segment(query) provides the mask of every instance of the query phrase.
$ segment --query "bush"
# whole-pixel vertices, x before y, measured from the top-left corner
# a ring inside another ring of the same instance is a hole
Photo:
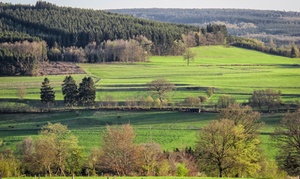
[[[177,168],[177,176],[184,177],[182,176],[187,176],[189,172],[189,170],[186,166],[185,163],[178,163]]]

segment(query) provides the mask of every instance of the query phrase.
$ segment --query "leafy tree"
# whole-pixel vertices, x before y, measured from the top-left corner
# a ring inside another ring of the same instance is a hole
[[[54,103],[55,101],[55,92],[54,92],[52,87],[50,86],[50,82],[48,78],[46,78],[45,78],[43,83],[42,81],[42,85],[40,90],[41,92],[40,91],[41,102],[44,103],[48,104],[48,107],[50,103]]]
[[[88,105],[86,106],[93,105],[95,103],[96,93],[96,88],[93,79],[90,77],[86,77],[82,79],[82,83],[80,83],[78,91],[78,101],[84,105]]]
[[[134,143],[135,135],[132,126],[126,124],[121,127],[115,126],[107,126],[105,131],[102,137],[102,142],[101,155],[99,159],[99,165],[102,170],[111,172],[116,174],[120,176],[127,176],[136,171],[141,170],[142,163],[141,150],[143,149]]]
[[[147,176],[155,176],[158,174],[157,169],[158,171],[158,166],[162,156],[163,155],[161,147],[159,144],[154,143],[150,142],[152,143],[143,144],[142,146],[143,148],[142,152],[143,162],[144,163],[143,168],[145,171]]]
[[[281,92],[280,91],[276,91],[271,89],[267,89],[265,90],[257,90],[253,91],[253,93],[249,100],[251,106],[253,107],[257,107],[260,109],[262,109],[262,107],[267,107],[270,112],[271,108],[280,106],[281,101],[280,94],[281,96]]]
[[[20,172],[20,163],[14,155],[12,150],[3,150],[5,151],[0,151],[0,175],[5,178],[11,177],[15,177],[19,176]]]
[[[293,113],[287,113],[282,119],[279,126],[275,131],[274,136],[277,142],[277,144],[279,151],[276,159],[279,165],[283,170],[287,171],[288,174],[292,176],[296,176],[300,177],[300,108],[299,110]]]
[[[64,103],[68,106],[75,106],[77,103],[78,97],[78,91],[76,83],[72,76],[66,76],[63,82],[62,87],[62,91],[64,98]]]
[[[175,89],[176,88],[175,85],[169,82],[165,79],[157,79],[147,84],[150,90],[156,95],[158,95],[159,100],[162,105],[164,97],[166,94],[166,93],[171,91]]]
[[[241,125],[244,127],[246,133],[250,135],[256,135],[258,131],[262,124],[260,113],[252,110],[253,109],[249,106],[243,106],[239,104],[235,103],[228,107],[221,110],[220,114],[217,116],[221,119],[228,119],[233,121],[236,126]]]
[[[231,105],[235,104],[236,102],[236,101],[232,96],[228,95],[223,95],[219,97],[217,104],[218,108],[226,108],[230,106]]]
[[[187,48],[183,54],[183,59],[186,60],[187,60],[187,65],[189,65],[191,60],[194,60],[196,55],[195,51],[194,53],[190,48]]]
[[[35,140],[28,138],[24,139],[22,143],[18,147],[18,152],[20,155],[21,160],[23,169],[27,171],[29,175],[30,174],[46,174],[51,176],[56,175],[61,175],[65,176],[68,172],[72,174],[81,170],[82,164],[82,160],[83,156],[82,149],[78,146],[78,142],[76,137],[71,134],[67,127],[59,123],[55,124],[49,123],[47,124],[49,125],[43,126],[39,134],[39,138]]]
[[[199,107],[201,103],[200,98],[191,96],[186,98],[185,98],[183,102],[183,105],[190,107]]]
[[[201,166],[200,167],[205,173],[209,175],[222,177],[225,176],[236,176],[251,176],[255,174],[259,169],[259,165],[260,151],[256,149],[260,142],[256,137],[250,141],[246,142],[245,137],[244,127],[242,125],[236,126],[233,121],[227,119],[223,119],[220,121],[212,121],[198,133],[196,150],[198,161]]]

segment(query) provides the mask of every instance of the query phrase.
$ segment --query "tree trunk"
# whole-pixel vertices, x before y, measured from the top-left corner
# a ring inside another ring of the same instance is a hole
[[[223,172],[222,163],[220,162],[218,162],[219,173],[219,177],[222,178],[223,174]]]

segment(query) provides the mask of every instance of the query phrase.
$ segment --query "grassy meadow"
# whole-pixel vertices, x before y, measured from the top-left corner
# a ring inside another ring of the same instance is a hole
[[[223,94],[228,94],[232,95],[240,102],[246,102],[254,90],[270,88],[276,90],[280,90],[283,94],[282,99],[287,102],[300,100],[300,59],[294,59],[266,54],[254,51],[231,47],[215,46],[209,47],[198,47],[193,49],[197,55],[194,61],[192,61],[189,67],[182,57],[164,56],[166,57],[157,56],[151,57],[149,62],[127,63],[95,64],[79,64],[86,71],[88,75],[95,77],[95,80],[101,79],[96,83],[98,99],[105,99],[106,96],[112,96],[118,101],[124,101],[128,98],[137,97],[141,96],[145,97],[149,95],[146,84],[157,78],[165,78],[177,86],[177,90],[169,94],[169,101],[175,102],[180,101],[189,96],[194,96],[205,95],[206,87],[214,87],[217,93],[212,97],[210,102],[216,102],[219,96]],[[25,98],[29,100],[39,100],[40,87],[44,77],[0,77],[0,98],[6,98],[14,99],[18,98],[17,91],[21,86],[25,86],[27,92]],[[62,82],[65,76],[48,76],[51,84],[56,92],[56,100],[62,100],[61,87]],[[72,75],[79,84],[82,78],[87,75]]]
[[[74,135],[78,137],[80,146],[82,146],[86,154],[94,147],[99,148],[101,145],[101,137],[106,125],[123,124],[130,123],[134,128],[136,135],[136,143],[149,143],[150,141],[155,142],[160,144],[164,150],[173,150],[176,148],[183,149],[186,147],[195,147],[196,136],[197,130],[204,126],[210,121],[217,118],[216,113],[195,113],[171,111],[104,111],[86,110],[80,112],[76,111],[70,112],[61,112],[38,114],[0,114],[0,136],[4,141],[6,147],[13,147],[27,136],[36,137],[41,127],[49,122],[54,123],[60,122],[64,125],[67,125]],[[275,153],[275,149],[272,145],[269,133],[272,133],[275,127],[279,122],[282,114],[264,114],[262,117],[264,124],[260,131],[261,132],[262,146],[269,158],[274,158]],[[8,126],[14,126],[12,128]]]
[[[112,96],[118,101],[124,101],[128,98],[137,98],[141,96],[145,97],[149,95],[146,84],[157,78],[165,78],[176,85],[177,89],[169,94],[169,101],[178,102],[189,96],[205,96],[207,86],[216,88],[216,93],[208,103],[214,104],[221,94],[230,94],[240,102],[246,102],[254,90],[270,88],[281,91],[283,101],[288,102],[300,100],[300,59],[294,59],[270,55],[254,51],[231,47],[212,46],[210,47],[199,47],[192,49],[198,54],[189,67],[182,57],[151,57],[149,62],[98,64],[79,64],[88,73],[84,75],[73,75],[78,84],[85,75],[91,75],[96,80],[100,80],[96,83],[97,91],[97,100],[104,99],[107,95]],[[59,122],[68,126],[79,139],[79,143],[87,154],[94,147],[101,146],[101,134],[106,125],[130,123],[135,129],[137,143],[144,143],[153,141],[161,144],[164,150],[172,150],[176,148],[193,147],[195,143],[196,131],[205,125],[211,120],[216,118],[216,114],[210,113],[202,113],[198,114],[172,111],[101,111],[87,110],[81,111],[48,113],[38,114],[0,114],[0,138],[4,140],[6,146],[11,147],[27,136],[36,137],[40,128],[48,122],[55,123]],[[41,84],[45,76],[38,77],[0,77],[0,103],[23,103],[23,105],[31,105],[40,106],[39,95]],[[268,157],[273,158],[275,150],[272,145],[269,133],[272,133],[282,114],[263,114],[263,120],[265,124],[261,130],[261,138]],[[62,100],[61,85],[65,76],[48,76],[55,91],[57,100]],[[18,100],[17,91],[23,85],[26,89],[26,95],[24,100]]]

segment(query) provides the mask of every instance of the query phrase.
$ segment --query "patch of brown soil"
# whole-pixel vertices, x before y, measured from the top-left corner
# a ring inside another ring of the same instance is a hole
[[[60,75],[77,74],[86,74],[86,72],[79,66],[75,63],[69,62],[45,62],[41,64],[40,64],[38,68],[38,75],[42,75],[40,76],[47,75]]]

